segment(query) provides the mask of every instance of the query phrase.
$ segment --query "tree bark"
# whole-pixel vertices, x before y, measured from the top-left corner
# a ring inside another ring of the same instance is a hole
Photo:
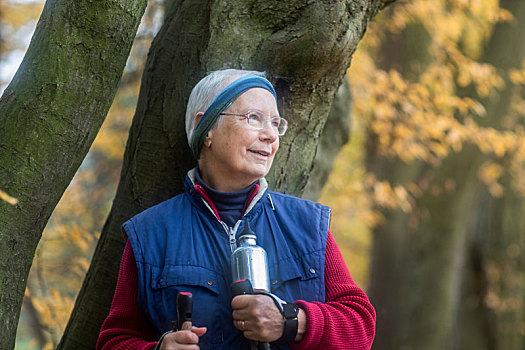
[[[0,201],[0,306],[0,348],[8,349],[13,347],[19,315],[29,270],[39,240],[50,215],[86,154],[108,111],[115,93],[141,17],[146,5],[146,1],[121,0],[117,1],[102,1],[48,0],[45,6],[29,48],[19,69],[0,100],[0,188],[18,199],[19,203],[16,207]]]
[[[425,181],[430,184],[426,187],[445,189],[439,194],[428,192],[416,201],[412,218],[400,211],[385,211],[386,225],[375,229],[371,273],[370,297],[378,313],[378,326],[374,349],[402,348],[407,349],[522,349],[524,342],[518,326],[523,325],[524,315],[522,306],[500,312],[492,308],[487,298],[490,289],[508,300],[523,300],[525,288],[522,278],[516,276],[510,284],[503,276],[495,283],[489,283],[491,269],[496,263],[498,271],[508,276],[523,274],[523,258],[508,259],[504,257],[510,244],[516,244],[518,250],[523,248],[523,221],[518,213],[523,208],[523,200],[508,187],[503,198],[492,198],[478,179],[479,168],[488,157],[473,146],[465,146],[461,152],[449,156],[437,170],[419,163],[408,166],[377,156],[371,146],[369,169],[373,170],[378,178],[405,183]],[[525,46],[523,42],[525,6],[517,1],[501,1],[501,6],[516,16],[513,24],[504,23],[498,24],[485,52],[485,61],[497,67],[499,72],[505,72],[510,68],[519,68],[525,55]],[[482,100],[487,112],[482,120],[481,125],[503,129],[502,119],[509,107],[512,86],[508,81],[506,87],[496,98]],[[454,190],[446,190],[446,182],[454,179]],[[415,215],[419,220],[417,227],[408,224]],[[467,90],[464,96],[476,97],[473,91]]]
[[[325,125],[321,134],[320,139],[312,166],[311,174],[302,196],[303,198],[315,201],[321,194],[323,188],[327,181],[332,170],[335,159],[342,147],[349,141],[351,128],[352,95],[350,90],[350,86],[347,79],[345,78],[338,90],[329,112]]]
[[[365,30],[368,22],[385,5],[385,1],[371,0],[321,2],[292,0],[263,2],[257,1],[191,1],[177,0],[168,4],[165,22],[153,43],[148,57],[137,108],[127,145],[121,179],[112,209],[104,228],[91,265],[59,348],[89,349],[94,347],[102,321],[106,316],[111,302],[125,239],[120,228],[123,222],[144,209],[181,192],[185,173],[196,164],[190,154],[184,129],[184,116],[187,99],[193,86],[209,71],[224,68],[237,68],[263,70],[268,73],[278,92],[280,111],[291,121],[291,127],[281,145],[268,179],[274,189],[296,195],[302,193],[309,178],[315,153],[333,98],[350,63],[350,58]]]

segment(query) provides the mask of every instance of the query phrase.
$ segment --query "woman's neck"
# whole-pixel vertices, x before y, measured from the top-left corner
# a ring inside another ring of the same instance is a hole
[[[200,164],[198,168],[201,179],[210,187],[216,191],[220,192],[231,193],[240,191],[248,187],[255,182],[253,179],[249,180],[235,179],[230,178],[226,176],[221,176],[221,174],[216,174],[211,170],[204,166],[205,165]]]
[[[249,185],[242,188],[236,191],[221,191],[216,188],[212,186],[204,179],[200,170],[197,167],[194,174],[196,183],[204,187],[205,190],[216,196],[221,196],[225,197],[234,196],[238,194],[244,195],[247,194],[256,182],[250,183]]]

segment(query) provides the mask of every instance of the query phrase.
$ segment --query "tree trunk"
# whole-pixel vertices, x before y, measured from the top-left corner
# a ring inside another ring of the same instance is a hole
[[[524,254],[525,250],[525,223],[524,219],[525,197],[514,187],[516,174],[506,174],[500,181],[504,189],[501,197],[494,197],[488,191],[486,185],[478,183],[475,194],[476,198],[475,205],[470,206],[467,218],[467,263],[468,269],[463,283],[455,337],[456,341],[455,348],[470,348],[502,350],[507,349],[523,349],[525,345],[525,278],[523,274],[525,270]],[[500,5],[514,15],[514,22],[497,26],[485,52],[484,61],[496,66],[500,72],[507,72],[511,69],[520,69],[525,55],[525,43],[522,38],[525,33],[525,3],[503,0]],[[512,96],[516,94],[524,95],[524,85],[514,85],[505,73],[505,89],[483,103],[487,110],[487,114],[483,119],[484,125],[501,130],[506,130],[507,119],[512,105]],[[479,163],[489,160],[498,162],[507,169],[511,169],[511,161],[506,157],[498,158],[478,153]]]
[[[108,111],[117,88],[137,28],[146,5],[146,1],[121,0],[117,1],[54,1],[48,0],[45,6],[29,48],[18,71],[0,100],[0,188],[20,200],[16,207],[0,201],[0,306],[0,349],[8,349],[13,347],[19,315],[28,274],[37,244],[50,215],[86,154]]]
[[[335,159],[342,147],[349,141],[351,125],[352,96],[347,78],[345,78],[338,90],[323,129],[312,166],[310,177],[303,193],[303,198],[315,201],[320,195],[324,186],[325,185],[332,170]]]
[[[487,194],[485,185],[478,180],[479,167],[489,158],[473,146],[467,146],[459,153],[450,155],[437,170],[418,163],[408,166],[383,159],[372,151],[369,155],[369,165],[376,173],[378,178],[407,183],[426,179],[431,187],[446,189],[439,194],[428,192],[416,201],[413,215],[418,216],[418,226],[409,225],[410,216],[400,211],[385,212],[386,224],[375,229],[371,273],[370,297],[378,312],[378,327],[374,349],[523,349],[523,336],[519,329],[525,319],[522,305],[525,288],[522,277],[514,277],[512,284],[502,276],[496,283],[488,281],[496,263],[497,270],[507,277],[524,273],[523,258],[518,255],[511,260],[505,257],[508,247],[514,245],[514,252],[525,248],[523,244],[523,220],[515,218],[523,206],[523,199],[515,194],[508,196],[512,190],[508,188],[503,198],[495,199]],[[486,49],[485,60],[504,72],[510,68],[519,68],[525,55],[523,42],[525,5],[511,0],[501,1],[501,6],[509,10],[516,18],[513,24],[504,23],[498,24]],[[502,128],[502,120],[510,105],[511,85],[507,84],[505,90],[499,92],[497,98],[482,101],[487,111],[481,125]],[[490,292],[515,303],[513,309],[494,310],[487,298]],[[447,190],[446,182],[452,178],[455,184],[453,190]],[[470,90],[467,95],[476,96]]]
[[[264,70],[268,73],[278,92],[280,110],[291,122],[291,127],[281,145],[268,179],[274,189],[300,196],[308,181],[319,138],[325,123],[331,103],[349,65],[351,56],[364,32],[368,22],[384,5],[384,1],[363,0],[328,2],[308,2],[296,0],[263,2],[257,1],[191,1],[177,0],[168,4],[165,22],[151,46],[142,83],[137,109],[130,132],[120,182],[112,209],[104,228],[91,265],[59,348],[91,349],[95,344],[101,324],[107,314],[113,295],[120,259],[125,241],[120,228],[123,222],[144,209],[181,192],[185,173],[196,164],[190,154],[184,129],[184,117],[187,99],[193,86],[209,71],[224,68],[238,68]]]

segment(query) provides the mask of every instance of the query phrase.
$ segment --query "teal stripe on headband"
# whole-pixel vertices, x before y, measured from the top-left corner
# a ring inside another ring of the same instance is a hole
[[[221,91],[215,98],[202,116],[192,136],[191,146],[191,150],[195,158],[199,159],[200,151],[206,137],[221,113],[225,110],[243,93],[252,88],[263,88],[271,92],[277,101],[276,93],[271,83],[266,79],[262,77],[254,75],[246,75],[234,81]]]

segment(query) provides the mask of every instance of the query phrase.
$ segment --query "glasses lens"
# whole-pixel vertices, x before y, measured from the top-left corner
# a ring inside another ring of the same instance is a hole
[[[259,130],[263,129],[267,120],[262,112],[256,111],[249,111],[246,115],[246,119],[249,126],[255,129]],[[271,126],[275,129],[279,136],[283,136],[287,129],[288,123],[284,118],[278,117],[273,117],[269,120]]]
[[[265,121],[264,115],[256,111],[249,111],[247,115],[247,121],[250,126],[256,129],[263,129],[264,119]]]
[[[272,127],[277,130],[279,136],[283,136],[285,133],[287,129],[287,122],[284,118],[278,117],[275,117],[271,118],[271,123]]]

